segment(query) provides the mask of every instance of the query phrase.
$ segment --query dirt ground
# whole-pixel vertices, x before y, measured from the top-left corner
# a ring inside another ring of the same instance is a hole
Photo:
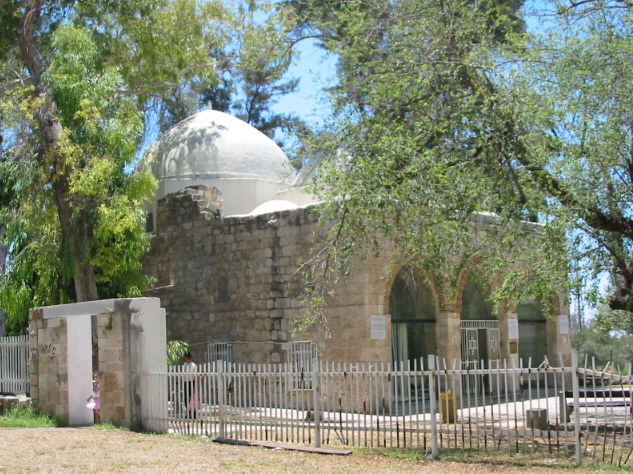
[[[0,472],[20,473],[25,472],[140,472],[154,473],[163,472],[175,473],[220,472],[422,472],[436,473],[523,472],[561,472],[561,469],[504,466],[489,464],[475,464],[425,460],[419,461],[396,459],[382,455],[370,454],[354,454],[347,456],[331,456],[260,448],[222,445],[204,439],[135,433],[130,431],[114,429],[100,430],[92,428],[36,428],[32,429],[0,429]]]

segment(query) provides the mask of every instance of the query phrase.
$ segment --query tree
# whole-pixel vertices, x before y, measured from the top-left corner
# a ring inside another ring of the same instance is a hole
[[[210,87],[202,88],[200,84],[184,84],[173,90],[171,97],[166,98],[160,105],[161,131],[165,131],[179,121],[187,117],[206,104],[217,110],[233,114],[272,138],[281,142],[281,132],[291,135],[305,128],[303,122],[294,114],[274,113],[271,108],[277,98],[295,91],[298,84],[298,78],[288,78],[288,71],[297,54],[295,47],[297,41],[292,33],[295,25],[295,16],[286,9],[280,7],[272,0],[240,2],[234,10],[226,11],[222,21],[216,27],[223,40],[220,46],[213,44],[209,48],[210,56],[215,63],[219,81]]]
[[[142,231],[141,203],[153,191],[153,178],[147,173],[130,174],[129,170],[143,135],[143,110],[151,101],[161,97],[182,81],[194,79],[212,84],[215,80],[213,64],[206,54],[213,35],[207,21],[218,16],[222,8],[213,3],[178,0],[173,1],[149,0],[118,2],[26,1],[1,0],[0,5],[0,43],[4,45],[0,65],[4,73],[0,90],[0,115],[4,140],[1,165],[3,189],[13,189],[3,196],[3,219],[10,230],[4,234],[13,255],[11,275],[5,277],[4,292],[13,285],[30,285],[18,271],[33,256],[44,258],[33,277],[40,282],[32,291],[43,288],[53,274],[64,275],[59,269],[69,268],[74,284],[70,292],[39,299],[54,303],[67,297],[76,301],[97,299],[100,294],[117,295],[137,294],[144,283],[138,259],[147,248],[148,238]],[[51,292],[66,286],[61,276]]]
[[[560,258],[548,258],[560,253],[564,242],[559,228],[543,229],[550,239],[542,239],[538,232],[528,238],[534,253],[525,252],[526,244],[517,244],[526,233],[522,220],[532,220],[542,205],[541,195],[522,184],[523,176],[511,165],[513,144],[504,140],[502,109],[496,88],[497,62],[512,53],[511,36],[522,33],[522,22],[508,15],[500,15],[496,4],[481,4],[475,9],[470,1],[423,2],[403,0],[394,2],[363,1],[338,3],[318,9],[319,1],[311,4],[318,11],[316,27],[325,29],[324,46],[339,55],[339,86],[333,90],[336,116],[330,133],[316,141],[315,149],[326,149],[315,188],[330,204],[325,207],[327,221],[333,222],[331,236],[313,261],[326,283],[345,271],[351,257],[363,256],[369,247],[377,250],[382,236],[397,243],[397,258],[407,255],[453,288],[463,266],[477,252],[486,251],[487,274],[502,274],[506,277],[495,295],[500,301],[512,293],[516,299],[532,297],[551,303],[553,282],[557,288],[564,279],[565,266]],[[481,217],[493,211],[499,215],[493,232],[482,232]],[[527,267],[533,275],[524,279]]]
[[[594,279],[605,272],[611,275],[611,290],[608,301],[611,310],[622,311],[621,317],[631,318],[633,309],[633,220],[631,214],[633,203],[633,117],[631,113],[633,84],[630,66],[633,49],[633,29],[630,6],[619,2],[584,2],[561,9],[551,32],[531,41],[533,54],[525,54],[524,68],[538,88],[531,86],[532,94],[542,107],[530,116],[533,128],[539,127],[545,132],[526,134],[526,143],[532,147],[531,152],[520,155],[521,165],[528,169],[532,180],[541,192],[556,203],[556,211],[567,223],[574,249],[585,269]],[[525,78],[515,78],[514,88],[528,88]]]
[[[515,16],[517,3],[505,2],[473,4],[467,1],[424,2],[402,0],[394,2],[355,1],[351,2],[296,1],[310,24],[321,30],[324,46],[339,55],[339,87],[333,92],[337,111],[334,130],[315,145],[330,150],[316,188],[332,202],[328,216],[335,222],[330,250],[320,253],[322,268],[364,251],[376,231],[396,240],[400,250],[431,268],[448,265],[445,256],[470,252],[464,244],[478,241],[474,249],[485,249],[491,274],[499,274],[504,262],[523,261],[526,271],[504,271],[505,278],[496,293],[496,299],[532,297],[547,301],[552,288],[566,288],[570,260],[586,274],[595,276],[607,271],[612,275],[611,307],[630,312],[633,306],[631,236],[631,119],[631,24],[629,7],[619,2],[583,2],[566,10],[570,16],[552,16],[547,20],[557,33],[533,35],[522,32],[522,21]],[[473,222],[473,215],[494,211],[500,224],[486,239]],[[520,220],[539,220],[542,231],[530,236],[530,253],[521,242],[527,236]],[[443,273],[454,279],[461,258],[456,267]]]

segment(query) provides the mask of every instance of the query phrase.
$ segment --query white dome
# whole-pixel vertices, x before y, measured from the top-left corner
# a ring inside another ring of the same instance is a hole
[[[250,215],[257,215],[296,209],[299,207],[297,205],[289,201],[283,200],[272,200],[263,203],[258,206],[252,211],[251,210]]]
[[[286,182],[292,173],[292,168],[288,159],[282,150],[268,137],[244,121],[222,112],[213,110],[204,110],[181,121],[164,134],[157,143],[157,163],[156,176],[159,180],[174,178],[194,177],[216,179],[253,179],[274,182]]]
[[[246,214],[257,206],[274,198],[278,192],[288,188],[294,177],[294,171],[286,155],[271,139],[244,121],[219,111],[206,110],[195,114],[178,123],[157,140],[148,152],[148,159],[152,164],[152,171],[159,184],[156,200],[180,191],[189,186],[205,185],[210,189],[215,188],[222,203],[222,215]]]

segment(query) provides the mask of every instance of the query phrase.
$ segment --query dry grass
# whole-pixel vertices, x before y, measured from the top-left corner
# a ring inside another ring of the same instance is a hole
[[[505,466],[488,463],[468,464],[459,462],[437,461],[410,458],[402,459],[370,452],[358,453],[348,456],[330,456],[251,447],[220,445],[204,439],[161,435],[142,434],[118,429],[73,428],[0,429],[0,472],[152,472],[186,473],[205,472],[426,472],[432,473],[441,472],[445,474],[461,472],[471,473],[497,471],[510,472],[561,472],[561,470],[538,467]]]

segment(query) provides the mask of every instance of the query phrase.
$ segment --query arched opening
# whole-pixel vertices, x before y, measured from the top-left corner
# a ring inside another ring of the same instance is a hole
[[[436,353],[436,346],[435,327],[436,315],[434,298],[430,287],[423,277],[411,267],[403,267],[396,276],[391,289],[389,303],[392,326],[392,356],[394,361],[410,360],[419,359],[428,355]]]
[[[539,304],[534,302],[517,304],[516,311],[518,317],[519,335],[519,355],[523,362],[524,366],[526,366],[530,357],[532,358],[532,366],[537,365],[541,363],[547,354],[548,347],[547,343],[546,320],[543,315]]]
[[[500,338],[498,321],[492,312],[492,307],[485,297],[481,288],[472,278],[468,278],[463,289],[461,313],[460,315],[461,321],[462,360],[476,365],[481,361],[495,360],[500,358]]]

